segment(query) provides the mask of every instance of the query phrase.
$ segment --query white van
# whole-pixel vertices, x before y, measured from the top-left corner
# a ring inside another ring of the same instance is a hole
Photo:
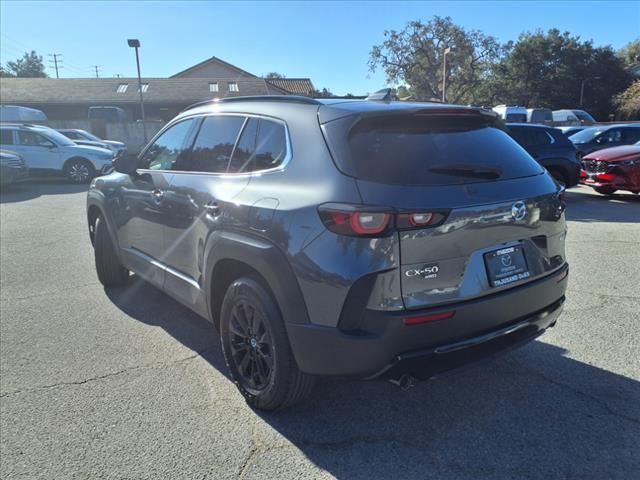
[[[578,126],[582,125],[578,117],[570,110],[565,109],[563,110],[556,110],[552,112],[553,118],[553,126]]]
[[[524,107],[512,105],[499,105],[492,108],[493,111],[497,113],[505,122],[512,123],[527,123],[527,109]]]

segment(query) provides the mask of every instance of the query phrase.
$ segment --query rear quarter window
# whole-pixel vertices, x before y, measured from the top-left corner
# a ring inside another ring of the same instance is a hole
[[[437,185],[462,184],[519,178],[540,174],[543,170],[518,143],[505,132],[471,116],[391,115],[365,118],[349,117],[326,123],[323,128],[329,146],[337,166],[343,173],[364,180],[392,184],[415,185]]]

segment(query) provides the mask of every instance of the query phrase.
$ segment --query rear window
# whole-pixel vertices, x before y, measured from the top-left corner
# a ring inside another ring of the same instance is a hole
[[[480,117],[468,116],[394,115],[390,116],[363,118],[348,117],[324,124],[323,128],[337,167],[345,174],[364,180],[386,183],[409,185],[443,185],[472,183],[519,178],[542,173],[542,168],[505,132],[489,125]]]
[[[527,118],[526,114],[522,113],[507,113],[505,121],[512,123],[525,123],[527,122]]]

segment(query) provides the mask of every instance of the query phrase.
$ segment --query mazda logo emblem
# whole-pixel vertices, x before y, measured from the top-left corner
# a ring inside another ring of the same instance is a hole
[[[519,201],[517,202],[516,202],[512,205],[511,214],[513,218],[517,221],[521,221],[522,220],[526,217],[527,213],[526,206],[524,202],[523,201]]]

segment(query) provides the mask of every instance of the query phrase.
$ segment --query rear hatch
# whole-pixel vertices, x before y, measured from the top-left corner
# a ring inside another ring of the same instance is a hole
[[[564,244],[565,228],[561,190],[538,163],[500,128],[491,112],[466,108],[432,107],[355,114],[328,120],[322,127],[337,167],[344,173],[355,178],[364,204],[394,208],[397,212],[396,233],[400,246],[400,270],[402,295],[406,308],[422,308],[479,297],[535,280],[561,267],[565,261]],[[421,223],[431,215],[432,223]]]

